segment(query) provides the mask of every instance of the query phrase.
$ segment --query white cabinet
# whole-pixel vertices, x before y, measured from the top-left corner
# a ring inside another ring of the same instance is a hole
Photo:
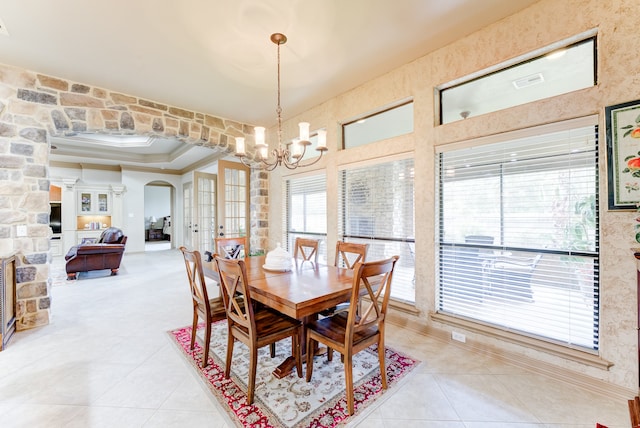
[[[110,192],[106,191],[100,191],[80,190],[78,193],[78,206],[77,215],[108,215],[111,211],[111,199]]]
[[[58,236],[51,239],[50,242],[51,255],[54,256],[61,256],[63,251],[62,248],[62,241],[59,236]]]

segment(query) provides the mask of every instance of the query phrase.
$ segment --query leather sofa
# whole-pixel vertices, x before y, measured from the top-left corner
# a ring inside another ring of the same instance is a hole
[[[66,264],[67,279],[72,280],[77,278],[77,273],[98,270],[111,269],[111,275],[116,275],[118,271],[125,248],[127,238],[119,228],[111,227],[104,230],[96,243],[85,243],[72,247],[65,256]]]

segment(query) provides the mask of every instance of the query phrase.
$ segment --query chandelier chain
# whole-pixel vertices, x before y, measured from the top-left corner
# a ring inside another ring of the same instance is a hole
[[[280,148],[282,145],[282,119],[281,115],[282,111],[281,104],[281,84],[280,61],[280,47],[281,43],[277,43],[277,110],[276,108],[278,123],[278,143]]]

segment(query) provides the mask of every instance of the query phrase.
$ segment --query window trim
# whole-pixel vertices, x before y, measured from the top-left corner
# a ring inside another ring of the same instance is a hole
[[[561,357],[565,359],[601,369],[607,370],[615,364],[604,359],[600,355],[602,348],[598,350],[591,350],[569,346],[549,340],[544,340],[532,335],[529,335],[523,332],[512,332],[495,327],[477,320],[470,320],[450,314],[440,313],[434,311],[429,313],[429,318],[433,321],[446,325],[489,336],[494,338],[503,340],[532,349]]]
[[[567,129],[598,125],[599,121],[599,114],[594,114],[572,119],[510,131],[502,133],[496,134],[444,144],[435,147],[436,154],[490,144],[502,142],[506,140],[513,140],[530,137],[534,137],[538,135],[563,131]]]

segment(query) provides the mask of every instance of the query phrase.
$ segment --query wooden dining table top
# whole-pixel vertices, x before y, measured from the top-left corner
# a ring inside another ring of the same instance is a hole
[[[302,320],[350,299],[353,277],[353,271],[348,269],[305,262],[295,263],[291,271],[275,271],[264,269],[265,256],[253,256],[244,259],[252,299],[294,318]],[[205,276],[218,281],[219,277],[214,262],[203,261],[203,268]]]

